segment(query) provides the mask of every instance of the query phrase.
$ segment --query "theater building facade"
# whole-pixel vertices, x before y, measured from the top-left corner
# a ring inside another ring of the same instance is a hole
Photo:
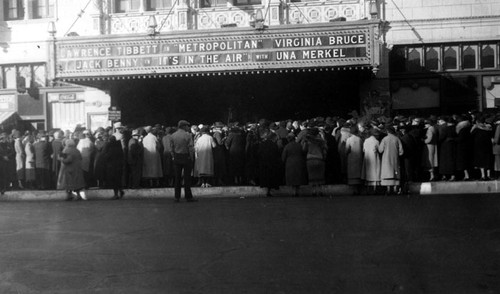
[[[495,108],[500,94],[499,61],[500,9],[494,0],[448,5],[448,1],[323,0],[319,1],[203,0],[67,0],[10,1],[1,8],[0,36],[2,77],[0,101],[0,112],[15,113],[39,128],[67,128],[77,123],[92,128],[111,124],[107,112],[110,106],[121,111],[121,120],[129,125],[172,124],[181,118],[198,123],[235,120],[248,121],[264,117],[272,119],[305,118],[320,116],[344,115],[353,110],[370,115],[389,115],[396,112],[445,112]]]

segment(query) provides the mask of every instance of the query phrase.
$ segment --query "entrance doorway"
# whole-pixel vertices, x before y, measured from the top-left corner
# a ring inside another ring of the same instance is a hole
[[[296,119],[306,119],[319,116],[345,115],[352,110],[360,110],[359,86],[361,82],[370,78],[371,71],[365,70],[316,71],[256,74],[254,73],[191,77],[136,79],[113,81],[109,85],[113,105],[121,106],[123,123],[137,126],[155,124],[174,124],[181,119],[186,119],[196,124],[201,123],[210,124],[216,121],[236,120],[242,122],[256,121],[261,118],[273,120]]]

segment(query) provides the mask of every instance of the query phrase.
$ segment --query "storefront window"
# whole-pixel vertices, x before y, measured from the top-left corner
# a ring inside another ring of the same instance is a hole
[[[477,46],[465,46],[463,50],[463,68],[466,69],[475,69],[476,67]]]
[[[32,79],[32,77],[31,66],[27,65],[29,66],[19,66],[18,69],[18,73],[19,77],[21,77],[25,79],[25,87],[30,87]]]
[[[458,69],[458,65],[457,62],[458,60],[457,55],[458,51],[458,47],[452,46],[450,47],[445,47],[444,54],[444,69],[447,70],[454,70]]]
[[[439,47],[429,47],[431,48],[426,48],[425,63],[425,68],[428,70],[435,71],[439,70]]]
[[[234,4],[237,5],[250,5],[261,4],[261,0],[235,0]]]
[[[147,9],[148,11],[152,11],[164,9],[169,8],[172,6],[173,2],[172,0],[148,0],[147,3]]]
[[[5,66],[3,67],[4,83],[4,88],[16,88],[16,70],[15,66]]]
[[[423,68],[421,63],[422,59],[421,48],[410,48],[408,52],[407,65],[407,70],[411,72],[419,71]]]
[[[4,7],[4,19],[7,20],[16,20],[23,19],[24,17],[24,0],[3,0]]]
[[[20,85],[16,84],[21,81],[20,78],[24,79],[24,87],[29,88],[34,86],[37,87],[45,87],[47,78],[46,73],[46,68],[45,64],[25,64],[21,65],[16,65],[2,66],[0,76],[3,76],[3,79],[0,79],[2,83],[0,86],[4,88],[12,89],[16,89]]]
[[[38,18],[46,18],[53,17],[54,15],[54,4],[55,0],[34,0],[31,2],[33,14],[33,18],[37,19]]]
[[[484,68],[494,68],[495,66],[495,51],[494,47],[489,44],[488,45],[484,45],[482,46],[481,57],[481,67]]]
[[[391,50],[390,55],[390,70],[393,72],[404,72],[405,70],[405,52],[404,48],[400,47],[395,47]]]
[[[115,0],[115,12],[120,13],[135,11],[138,11],[140,6],[140,0]]]
[[[33,67],[34,81],[34,85],[39,87],[43,87],[46,86],[46,70],[45,65],[36,65],[34,66]]]

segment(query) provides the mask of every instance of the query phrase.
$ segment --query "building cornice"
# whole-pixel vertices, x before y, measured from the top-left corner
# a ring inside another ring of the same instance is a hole
[[[487,16],[483,16],[461,17],[437,18],[419,19],[397,20],[388,20],[391,24],[396,25],[394,24],[401,25],[407,25],[408,23],[417,25],[421,24],[428,25],[432,25],[438,22],[455,23],[464,22],[481,22],[486,20],[488,21],[492,21],[496,20],[500,22],[500,15],[489,15]]]

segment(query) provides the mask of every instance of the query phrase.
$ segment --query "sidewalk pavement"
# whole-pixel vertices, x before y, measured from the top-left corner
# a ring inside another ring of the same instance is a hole
[[[458,181],[454,182],[434,182],[412,183],[409,188],[411,195],[446,195],[469,194],[483,194],[500,193],[500,181],[467,181],[465,182]],[[266,193],[266,189],[253,186],[226,186],[222,187],[212,187],[208,188],[192,187],[193,196],[200,198],[230,198],[265,197]],[[49,200],[60,201],[66,199],[66,192],[59,190],[21,190],[19,191],[7,191],[4,196],[0,196],[0,201],[18,201],[22,200],[33,201]],[[174,188],[157,188],[155,189],[126,189],[124,199],[174,199]],[[322,185],[323,196],[346,196],[353,195],[353,190],[350,186],[344,185]],[[86,195],[89,200],[107,200],[112,198],[113,194],[113,190],[103,189],[90,189],[85,191]],[[292,196],[294,192],[292,188],[283,186],[278,190],[272,190],[273,195],[278,197],[282,196]],[[303,186],[300,190],[301,195],[311,195],[311,187],[307,186]]]

